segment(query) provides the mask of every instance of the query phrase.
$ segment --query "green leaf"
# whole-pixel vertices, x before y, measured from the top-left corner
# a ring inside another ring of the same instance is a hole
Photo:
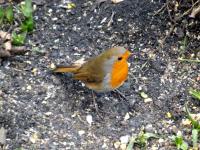
[[[193,126],[193,129],[198,129],[200,132],[200,125],[198,121],[194,120],[191,116],[191,114],[188,109],[187,105],[185,105],[185,109],[187,114],[187,117],[191,122]]]
[[[26,38],[27,32],[23,32],[19,34],[16,34],[16,32],[13,32],[12,35],[12,43],[15,45],[20,46],[18,45],[23,45],[24,43]]]
[[[146,139],[153,138],[159,138],[156,134],[152,133],[150,133],[146,132],[144,135],[144,136]]]
[[[199,130],[195,129],[193,129],[192,132],[192,137],[193,147],[194,149],[198,149],[198,142],[197,144],[198,140],[198,134]]]
[[[191,89],[190,88],[189,92],[193,97],[199,100],[200,100],[200,91]]]
[[[1,6],[0,8],[0,25],[3,21],[4,15],[4,10]]]
[[[142,92],[140,94],[142,98],[146,99],[147,97],[148,99],[148,95],[146,93]]]
[[[180,147],[181,144],[182,146],[183,141],[183,137],[182,136],[178,136],[178,134],[175,138],[175,142],[176,146]]]
[[[188,39],[186,35],[182,41],[181,40],[181,45],[180,50],[185,51],[186,49],[187,43],[188,45]]]
[[[30,32],[33,31],[34,27],[34,24],[33,19],[31,16],[30,18],[26,18],[22,23],[20,27],[22,31],[26,31]]]
[[[148,139],[153,138],[158,138],[158,136],[156,134],[152,133],[150,133],[146,132],[146,133],[143,131],[141,131],[138,136],[136,140],[136,143],[142,146],[146,146]]]
[[[25,4],[21,4],[21,10],[24,16],[28,18],[32,17],[32,11],[33,13],[32,4],[32,0],[25,0]]]
[[[188,144],[185,142],[183,142],[180,147],[180,149],[185,150],[189,149],[188,148]]]
[[[14,18],[13,9],[12,5],[11,5],[7,7],[5,11],[5,15],[7,20],[8,20],[9,23],[12,23]]]
[[[172,136],[172,139],[175,144],[177,148],[177,149],[186,150],[188,149],[188,145],[183,139],[183,138],[182,134],[179,130],[176,136],[174,136],[176,135]]]
[[[126,149],[127,150],[132,150],[133,148],[133,146],[136,141],[137,136],[135,135],[131,137],[129,141],[129,143]]]

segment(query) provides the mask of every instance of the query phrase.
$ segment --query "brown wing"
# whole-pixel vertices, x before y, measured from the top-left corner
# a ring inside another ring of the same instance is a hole
[[[74,75],[74,79],[84,81],[82,82],[89,83],[98,83],[102,82],[102,77],[96,74],[81,73],[76,74]]]
[[[95,59],[91,59],[80,67],[76,72],[74,75],[74,78],[78,80],[80,80],[86,83],[100,83],[102,82],[104,77],[104,73],[102,69],[102,61],[97,58],[93,58]]]

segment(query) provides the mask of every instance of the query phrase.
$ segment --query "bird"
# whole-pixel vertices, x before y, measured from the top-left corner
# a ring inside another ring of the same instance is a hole
[[[63,66],[59,65],[54,68],[52,72],[59,73],[72,73],[73,77],[73,79],[78,80],[79,80],[85,84],[88,88],[97,92],[105,92],[112,91],[118,88],[127,80],[128,74],[128,59],[132,53],[127,49],[123,47],[117,46],[118,47],[113,47],[106,50],[99,55],[98,55],[87,60],[87,61],[80,65],[69,65]]]

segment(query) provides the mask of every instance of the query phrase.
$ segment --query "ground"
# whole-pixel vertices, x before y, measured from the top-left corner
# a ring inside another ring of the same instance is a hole
[[[94,1],[82,0],[74,0],[76,8],[68,10],[59,6],[64,3],[58,0],[47,1],[42,5],[38,5],[34,13],[34,18],[36,25],[34,32],[29,34],[26,45],[30,51],[24,55],[16,56],[1,60],[0,73],[0,125],[7,129],[6,145],[6,149],[14,149],[19,148],[32,149],[118,149],[127,144],[127,140],[123,141],[122,139],[138,133],[144,127],[144,131],[155,133],[161,137],[158,139],[152,139],[148,141],[147,149],[160,149],[164,150],[177,149],[171,141],[169,137],[175,134],[180,130],[186,135],[186,140],[191,131],[182,124],[182,120],[186,117],[184,110],[185,103],[189,100],[189,107],[193,113],[199,112],[200,103],[192,98],[188,93],[189,88],[199,88],[199,83],[200,67],[198,63],[193,63],[181,62],[176,59],[180,56],[180,44],[184,37],[180,32],[172,36],[167,38],[162,49],[158,41],[163,38],[170,27],[167,14],[157,15],[153,14],[164,5],[164,1],[150,1],[142,0],[138,1],[128,0],[115,4],[109,1],[104,2],[98,5]],[[60,75],[51,73],[51,64],[69,64],[81,58],[88,58],[96,55],[102,52],[106,49],[116,45],[125,46],[133,52],[139,52],[141,59],[134,55],[129,61],[130,66],[129,77],[125,84],[119,89],[127,99],[124,99],[118,94],[114,92],[97,94],[96,99],[100,111],[98,115],[93,104],[93,99],[91,90],[87,89],[81,82],[75,81],[68,75]],[[199,49],[199,40],[192,40],[189,45],[190,49]],[[146,101],[141,96],[141,92],[147,93],[150,101]],[[112,23],[109,24],[112,14],[114,14]],[[136,145],[134,149],[140,149]]]

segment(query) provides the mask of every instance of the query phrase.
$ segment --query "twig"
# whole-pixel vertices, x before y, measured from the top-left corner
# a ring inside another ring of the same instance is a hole
[[[109,21],[107,25],[107,27],[110,27],[113,22],[113,18],[115,14],[115,12],[113,11]]]
[[[176,18],[176,21],[178,21],[186,15],[188,15],[190,12],[195,6],[197,4],[200,2],[200,0],[197,1],[193,4],[191,8],[184,12],[183,14]]]
[[[167,35],[162,39],[161,40],[159,43],[161,44],[161,47],[163,47],[164,43],[169,36],[171,35],[174,30],[175,26],[175,24],[173,24],[170,28],[170,29]]]
[[[174,24],[175,22],[174,18],[173,20],[172,18],[169,7],[169,0],[167,2],[167,11],[170,19]]]
[[[178,58],[179,61],[184,62],[196,63],[200,63],[200,60],[190,59]]]
[[[173,32],[176,25],[178,21],[186,15],[188,15],[193,8],[200,2],[200,0],[198,0],[193,4],[191,8],[186,11],[181,15],[180,16],[175,18],[176,19],[173,19],[170,13],[168,3],[169,5],[169,0],[167,0],[166,5],[165,5],[162,7],[166,6],[167,8],[168,14],[170,19],[173,23],[171,26],[169,31],[167,35],[162,39],[161,40],[159,43],[160,43],[161,47],[163,47],[164,43],[166,40],[172,33]],[[200,11],[199,9],[198,12]]]
[[[168,0],[160,9],[155,12],[153,16],[156,16],[157,15],[165,9],[166,9],[167,4],[168,6]]]
[[[199,12],[200,14],[200,5],[198,6],[192,10],[192,11],[190,15],[190,17],[195,18],[195,17]]]
[[[13,54],[23,54],[27,52],[27,49],[26,51],[25,46],[20,46],[16,47],[12,47],[11,51],[9,51]]]

